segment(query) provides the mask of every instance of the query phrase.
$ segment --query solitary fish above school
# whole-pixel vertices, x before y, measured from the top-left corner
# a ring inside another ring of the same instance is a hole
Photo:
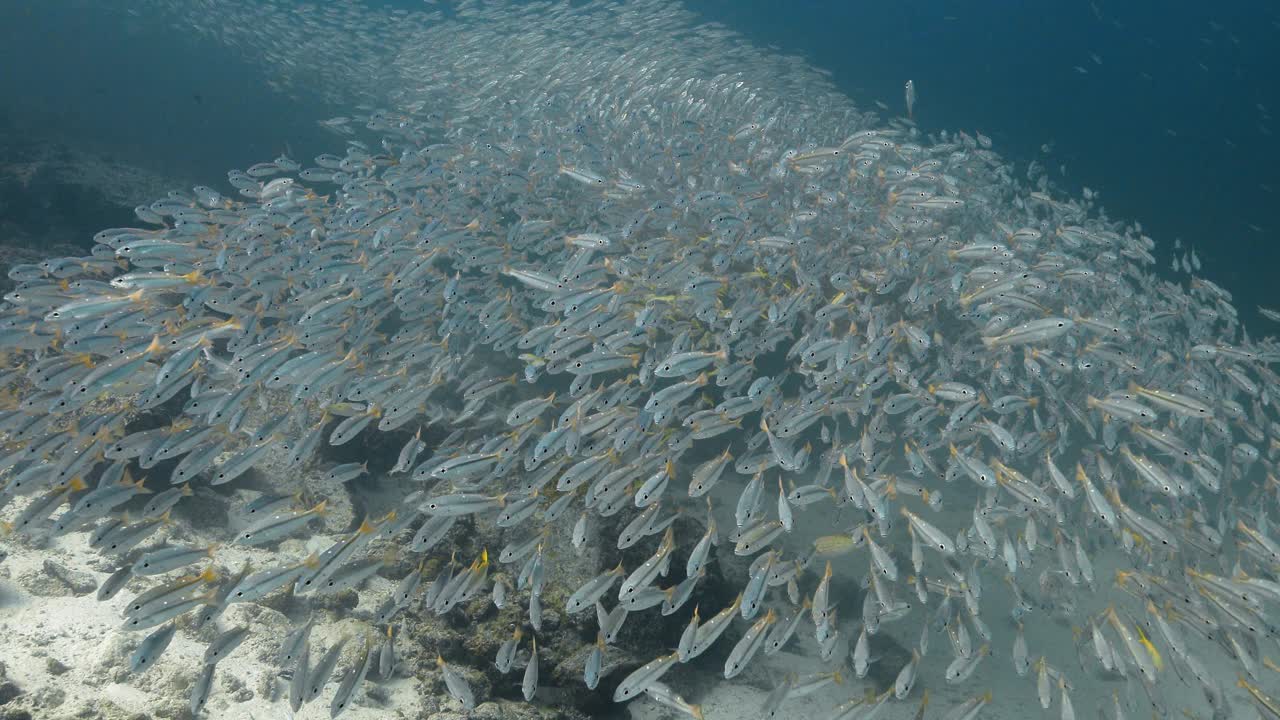
[[[1155,239],[999,156],[988,136],[921,130],[859,109],[816,70],[758,47],[666,0],[545,4],[460,2],[453,13],[205,0],[150,0],[167,21],[205,28],[289,88],[332,74],[317,90],[348,110],[320,124],[337,138],[332,152],[305,160],[284,157],[228,173],[228,187],[176,191],[136,210],[138,226],[102,230],[87,255],[9,268],[15,287],[0,307],[0,503],[15,533],[60,535],[65,549],[105,553],[118,568],[99,595],[109,600],[135,575],[150,578],[123,620],[140,664],[171,662],[160,626],[185,628],[188,612],[206,622],[230,605],[288,592],[318,620],[364,624],[362,649],[333,638],[312,653],[303,633],[277,637],[295,711],[336,683],[335,716],[398,666],[387,625],[403,620],[398,647],[416,647],[414,613],[458,614],[489,603],[521,612],[497,656],[475,664],[443,647],[423,678],[452,709],[476,707],[518,667],[524,698],[551,703],[566,659],[582,662],[584,686],[623,703],[647,696],[689,715],[680,664],[733,681],[749,668],[774,682],[768,711],[783,718],[818,688],[850,697],[832,713],[924,712],[927,691],[961,698],[939,716],[970,719],[1006,699],[997,679],[1086,716],[1111,701],[1081,689],[1096,676],[1125,679],[1133,716],[1176,714],[1165,699],[1177,682],[1196,686],[1199,716],[1231,717],[1225,684],[1264,673],[1280,597],[1275,517],[1280,345],[1244,331],[1227,290],[1199,277],[1184,288],[1154,273]],[[339,445],[344,462],[323,462],[330,482],[400,493],[392,513],[362,519],[336,536],[314,537],[328,500],[278,479],[214,546],[129,551],[166,530],[194,501],[248,486],[250,471],[275,451],[297,470]],[[816,681],[785,677],[775,664],[783,648],[826,666]],[[249,549],[256,561],[232,578],[189,566]],[[204,651],[209,667],[259,630],[226,627]],[[391,551],[415,569],[391,587],[367,582]],[[568,579],[563,559],[590,544],[611,560]],[[640,623],[681,638],[678,647],[629,646]],[[355,614],[323,598],[337,589],[376,594]],[[894,668],[872,643],[886,635],[914,644]],[[119,480],[137,463],[164,510]],[[189,696],[198,711],[216,691],[206,669]],[[381,481],[392,463],[408,489]],[[564,646],[562,637],[598,638],[590,647]],[[543,633],[554,621],[581,632]],[[1272,703],[1251,679],[1254,703]]]

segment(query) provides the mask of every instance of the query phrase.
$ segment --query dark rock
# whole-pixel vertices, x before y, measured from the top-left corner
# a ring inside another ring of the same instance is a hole
[[[910,650],[899,643],[887,633],[881,632],[869,638],[872,657],[880,657],[878,661],[870,665],[868,672],[868,678],[875,687],[885,687],[893,685],[900,671],[912,658]]]
[[[84,595],[95,591],[98,585],[90,574],[80,571],[71,570],[48,558],[43,564],[43,569],[46,574],[68,588],[75,595]]]

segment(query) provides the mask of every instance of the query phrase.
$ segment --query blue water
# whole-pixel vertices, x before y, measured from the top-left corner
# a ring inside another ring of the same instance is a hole
[[[117,7],[106,8],[93,3],[10,0],[0,5],[0,115],[34,134],[46,134],[167,176],[210,184],[222,181],[227,170],[271,159],[288,150],[302,158],[332,149],[338,143],[315,122],[334,112],[303,90],[286,95],[271,89],[259,69],[244,64],[228,49],[148,17],[127,15]]]
[[[1073,190],[1086,186],[1101,193],[1101,203],[1112,217],[1138,220],[1156,241],[1162,270],[1167,267],[1174,238],[1198,247],[1205,276],[1233,291],[1242,316],[1253,326],[1255,304],[1280,304],[1273,278],[1280,263],[1280,140],[1274,114],[1280,113],[1280,5],[1251,0],[1216,3],[1146,0],[1099,2],[951,2],[904,0],[897,2],[775,2],[768,0],[691,0],[690,6],[760,43],[774,45],[831,71],[834,83],[864,105],[883,100],[894,114],[905,115],[903,84],[912,78],[917,88],[916,120],[922,129],[979,131],[995,140],[995,149],[1021,164],[1037,158],[1052,168],[1054,181]]]
[[[1091,187],[1110,216],[1138,220],[1159,245],[1158,256],[1165,271],[1175,238],[1199,249],[1205,276],[1232,290],[1244,318],[1255,327],[1254,305],[1280,305],[1270,277],[1280,265],[1280,176],[1280,146],[1272,113],[1280,112],[1280,86],[1272,75],[1280,65],[1280,7],[1260,0],[1203,3],[1132,0],[1104,2],[972,3],[920,0],[879,3],[830,1],[690,0],[689,5],[708,18],[830,71],[836,85],[866,107],[882,100],[892,115],[904,114],[903,83],[912,78],[918,90],[917,121],[928,132],[959,128],[993,137],[996,149],[1022,166],[1035,159],[1051,168],[1054,182],[1073,191]],[[230,167],[243,167],[287,151],[300,158],[334,148],[338,140],[317,127],[314,120],[345,110],[326,106],[303,88],[284,94],[271,88],[259,69],[242,64],[229,49],[181,33],[149,17],[131,17],[90,4],[13,0],[0,6],[0,115],[33,132],[57,134],[171,177],[214,182]],[[401,0],[383,4],[416,9],[421,3]]]

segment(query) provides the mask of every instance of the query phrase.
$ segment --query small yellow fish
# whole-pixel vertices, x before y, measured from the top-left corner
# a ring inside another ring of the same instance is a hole
[[[1252,697],[1254,704],[1260,715],[1264,714],[1272,718],[1280,718],[1280,704],[1262,691],[1256,686],[1249,682],[1245,677],[1241,676],[1238,680],[1237,686],[1246,690]]]
[[[1150,656],[1157,671],[1163,670],[1164,664],[1161,654],[1155,646],[1150,641],[1140,627],[1134,626],[1138,633],[1138,640],[1144,647]]]
[[[827,557],[843,555],[851,552],[854,548],[854,541],[849,535],[829,535],[817,538],[814,542],[814,550],[820,556]]]

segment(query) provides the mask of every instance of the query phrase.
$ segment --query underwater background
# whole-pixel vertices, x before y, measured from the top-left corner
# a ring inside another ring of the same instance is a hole
[[[904,83],[912,80],[918,96],[912,116],[921,133],[980,132],[1024,178],[1030,166],[1046,167],[1055,189],[1073,197],[1094,192],[1107,218],[1138,221],[1155,242],[1156,273],[1184,283],[1189,273],[1168,266],[1195,250],[1203,277],[1230,291],[1252,338],[1274,334],[1274,324],[1257,314],[1256,306],[1280,308],[1275,272],[1280,265],[1280,152],[1272,113],[1280,107],[1280,9],[1273,3],[1055,2],[1051,3],[686,1],[684,6],[764,47],[819,69],[859,106],[889,118],[905,117]],[[99,229],[136,225],[133,209],[177,188],[208,185],[230,196],[225,173],[282,155],[301,160],[340,150],[347,141],[319,123],[336,115],[369,114],[348,92],[329,92],[323,72],[304,82],[282,82],[253,50],[215,42],[169,15],[96,2],[11,0],[0,5],[0,238],[0,265],[85,253]],[[973,686],[992,686],[1018,713],[1035,705],[1033,683],[1014,678],[1006,649],[1011,629],[1001,626],[998,654],[981,669]],[[787,543],[797,552],[856,520],[846,510],[815,507]],[[368,458],[375,475],[388,471],[400,446],[377,440],[324,451],[325,463],[357,464]],[[877,682],[907,664],[918,623],[885,631],[894,646],[877,649]],[[983,493],[965,483],[949,489],[944,519],[963,525]],[[1094,563],[1102,585],[1126,564],[1115,548],[1098,546]],[[403,496],[371,480],[364,502],[369,510],[387,511]],[[1015,607],[994,581],[984,607],[1004,619]],[[642,709],[592,705],[593,716],[644,717]],[[1029,627],[1032,646],[1049,647],[1061,630]],[[424,2],[369,2],[367,6],[391,12],[424,8]],[[1106,603],[1057,608],[1058,617],[1101,612]],[[863,592],[846,576],[832,593],[853,598]],[[681,542],[690,545],[702,530],[682,517]],[[760,370],[779,373],[786,367],[775,354]],[[737,496],[721,485],[720,507],[731,508]],[[1253,465],[1245,487],[1261,484],[1262,469]],[[1076,696],[1088,698],[1093,688],[1081,680]],[[715,456],[703,452],[688,459],[699,464]],[[450,16],[450,4],[426,3]]]

